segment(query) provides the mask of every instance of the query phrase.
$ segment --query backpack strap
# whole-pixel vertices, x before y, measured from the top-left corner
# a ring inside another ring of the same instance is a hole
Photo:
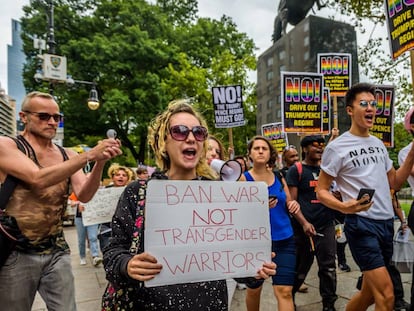
[[[282,180],[284,177],[280,170],[274,170],[274,173],[275,175],[278,179],[283,186]]]
[[[284,187],[283,180],[284,177],[280,170],[274,170],[274,172],[273,170],[274,174],[279,181],[280,183],[281,188],[280,191],[282,191]]]
[[[0,190],[0,210],[4,210],[15,188],[19,182],[20,180],[17,178],[11,175],[7,175],[7,176],[3,184],[1,185]],[[19,150],[27,155],[27,151],[25,147],[17,138],[11,137],[10,138],[14,140]]]
[[[303,167],[301,162],[299,161],[297,161],[293,164],[296,166],[298,173],[298,181],[300,182],[302,177]]]

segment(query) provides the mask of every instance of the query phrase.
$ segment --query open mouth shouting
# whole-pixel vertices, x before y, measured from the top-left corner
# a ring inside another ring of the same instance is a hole
[[[374,113],[366,113],[364,117],[364,118],[369,124],[373,124],[374,120],[375,120]]]
[[[195,148],[187,148],[183,150],[183,154],[186,159],[191,160],[195,159],[196,157],[197,152]]]

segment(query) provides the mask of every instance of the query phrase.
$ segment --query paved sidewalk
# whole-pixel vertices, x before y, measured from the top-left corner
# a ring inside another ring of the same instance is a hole
[[[106,286],[105,274],[102,265],[96,268],[92,265],[90,256],[88,259],[88,265],[80,267],[76,230],[74,226],[72,227],[65,227],[65,234],[72,252],[72,266],[75,279],[76,297],[78,311],[99,311],[102,294]],[[337,286],[337,294],[339,298],[336,303],[336,309],[339,311],[345,310],[345,306],[348,301],[356,291],[355,285],[360,274],[355,263],[350,256],[348,246],[346,249],[349,264],[351,268],[351,272],[344,272],[338,271],[337,276],[338,281]],[[322,306],[318,288],[319,282],[317,275],[317,266],[315,262],[306,280],[309,287],[308,293],[298,293],[296,296],[297,311],[313,311],[322,310]],[[261,305],[261,311],[277,310],[277,306],[272,289],[271,283],[268,279],[265,283],[262,294]],[[245,291],[236,289],[231,306],[231,311],[246,311],[244,300]],[[401,274],[403,282],[405,297],[408,302],[410,298],[411,278],[411,274],[407,273]],[[39,295],[37,295],[32,311],[43,311],[47,308]],[[373,306],[368,310],[374,310]]]

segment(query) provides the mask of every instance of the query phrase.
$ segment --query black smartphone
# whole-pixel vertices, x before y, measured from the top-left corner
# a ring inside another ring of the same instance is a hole
[[[358,194],[357,200],[359,200],[366,194],[370,195],[368,200],[363,202],[363,204],[367,204],[367,203],[371,202],[372,199],[375,192],[375,189],[361,188]]]
[[[269,195],[269,200],[277,199],[277,196],[273,195]]]

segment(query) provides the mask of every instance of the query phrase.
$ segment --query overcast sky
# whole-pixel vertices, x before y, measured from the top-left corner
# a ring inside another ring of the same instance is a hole
[[[224,14],[230,16],[236,24],[241,32],[245,32],[249,37],[253,39],[258,49],[255,55],[259,55],[272,45],[271,38],[273,30],[273,22],[276,15],[279,0],[199,0],[199,16],[206,16],[218,19]],[[18,19],[23,15],[22,9],[23,5],[29,4],[30,0],[0,0],[0,27],[1,31],[0,40],[0,82],[3,88],[7,89],[7,45],[11,43],[11,18]],[[327,12],[327,8],[315,12],[323,16],[335,15],[335,20],[345,21],[336,12]],[[358,34],[359,45],[364,38],[360,38]],[[367,33],[370,33],[372,29],[367,29]]]

